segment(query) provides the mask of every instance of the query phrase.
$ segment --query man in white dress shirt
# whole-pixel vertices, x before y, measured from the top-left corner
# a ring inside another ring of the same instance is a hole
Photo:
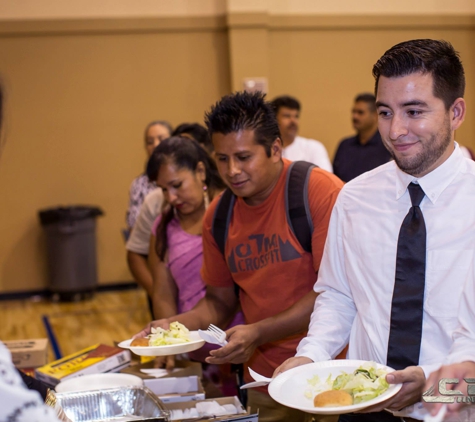
[[[300,103],[297,99],[289,96],[281,96],[275,98],[272,102],[276,115],[283,144],[283,148],[282,157],[294,161],[305,161],[310,162],[327,171],[333,172],[333,168],[326,149],[324,145],[319,141],[298,136],[300,112],[301,108]]]
[[[420,205],[426,229],[425,278],[418,365],[406,367],[387,376],[388,383],[404,383],[400,392],[387,401],[364,410],[365,414],[341,415],[340,421],[396,421],[402,419],[382,410],[387,409],[403,417],[421,419],[424,410],[420,401],[426,377],[444,361],[452,344],[452,334],[457,329],[459,305],[464,284],[474,282],[470,269],[474,258],[473,228],[475,224],[475,163],[465,158],[454,140],[454,131],[459,128],[465,118],[465,102],[463,98],[465,84],[464,71],[458,55],[448,42],[429,40],[413,40],[398,44],[387,51],[373,67],[380,133],[394,160],[358,177],[344,186],[333,210],[319,277],[314,289],[318,293],[307,336],[299,344],[296,355],[276,370],[276,374],[296,366],[334,358],[349,340],[348,358],[373,361],[386,364],[388,356],[388,345],[392,316],[392,302],[395,279],[398,237],[401,225],[412,205],[407,186],[412,182],[419,185],[425,194]],[[403,306],[405,313],[412,310]],[[412,327],[408,324],[408,334]]]

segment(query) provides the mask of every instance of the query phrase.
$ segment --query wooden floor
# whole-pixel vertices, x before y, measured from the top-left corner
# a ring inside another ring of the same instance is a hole
[[[0,301],[0,340],[15,340],[41,338],[48,338],[44,320],[49,323],[63,356],[70,354],[97,343],[113,344],[129,338],[140,330],[150,321],[150,317],[145,292],[140,289],[133,290],[96,293],[92,299],[74,303],[54,303],[47,300],[37,300]],[[54,359],[54,354],[50,344],[49,352],[50,361]]]

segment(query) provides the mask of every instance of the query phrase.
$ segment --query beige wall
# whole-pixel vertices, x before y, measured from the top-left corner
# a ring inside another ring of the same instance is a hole
[[[2,0],[2,5],[0,9],[0,19],[68,19],[101,18],[116,18],[174,16],[213,16],[225,13],[225,0],[111,0],[107,1],[87,0],[20,0]]]
[[[416,2],[412,0],[402,0],[387,2],[383,2],[375,0],[339,0],[335,1],[319,0],[227,0],[227,7],[228,11],[234,13],[265,12],[278,15],[306,15],[310,14],[315,15],[324,15],[326,14],[337,15],[341,14],[346,15],[350,14],[355,15],[388,15],[401,14],[405,15],[430,14],[452,14],[475,13],[475,3],[471,0],[454,0],[450,1],[442,0],[419,0]]]
[[[465,66],[467,85],[465,97],[469,111],[465,122],[456,135],[459,142],[475,149],[475,123],[471,117],[471,110],[475,109],[474,74],[475,66],[473,44],[475,40],[475,26],[473,15],[448,17],[443,15],[421,16],[375,16],[371,17],[343,15],[339,16],[275,16],[260,12],[253,14],[232,14],[229,19],[230,24],[229,35],[231,43],[231,78],[233,90],[241,89],[243,78],[250,76],[258,77],[267,76],[269,81],[269,97],[285,94],[293,95],[300,99],[303,107],[301,118],[301,135],[323,141],[332,159],[338,143],[343,137],[351,135],[350,109],[355,95],[361,92],[373,92],[374,82],[371,72],[372,67],[379,57],[391,46],[402,41],[415,38],[426,38],[445,39],[451,42],[460,53]]]
[[[7,90],[6,143],[0,166],[0,293],[44,288],[47,283],[43,234],[36,215],[38,209],[61,204],[93,204],[102,207],[106,215],[98,220],[99,281],[105,283],[131,280],[124,258],[124,246],[121,236],[130,182],[143,168],[145,156],[142,146],[142,129],[151,119],[167,119],[176,124],[185,121],[202,121],[204,110],[221,96],[241,86],[243,77],[263,76],[269,79],[269,97],[285,93],[299,97],[303,105],[301,134],[323,141],[332,157],[338,140],[351,133],[349,110],[355,93],[374,89],[370,68],[385,50],[399,41],[417,37],[446,38],[461,52],[467,75],[468,119],[456,135],[460,142],[475,148],[475,130],[471,110],[475,109],[473,89],[475,69],[473,47],[475,39],[475,11],[470,2],[454,2],[465,14],[443,14],[443,2],[423,1],[423,6],[438,13],[406,15],[381,13],[373,16],[355,15],[349,0],[332,15],[318,14],[311,1],[273,2],[202,1],[203,13],[199,16],[195,0],[161,3],[163,8],[156,9],[157,2],[139,2],[134,14],[128,1],[117,1],[117,8],[96,6],[77,8],[78,2],[43,1],[43,9],[36,8],[36,2],[24,0],[22,10],[11,0],[0,11],[0,72]],[[368,13],[372,2],[366,1],[361,5]]]
[[[175,125],[184,121],[202,121],[204,109],[230,90],[227,51],[227,35],[221,29],[195,31],[51,35],[0,37],[0,68],[7,90],[6,142],[0,167],[0,292],[43,288],[46,284],[44,239],[36,214],[38,209],[61,204],[93,204],[101,207],[106,215],[98,220],[99,279],[101,283],[131,280],[125,261],[124,246],[120,232],[123,226],[130,182],[143,170],[145,159],[142,134],[144,126],[151,120],[166,119]]]
[[[108,1],[86,0],[1,0],[0,19],[49,19],[138,17],[177,16],[209,16],[220,15],[226,13],[251,13],[262,12],[279,15],[319,15],[323,14],[340,15],[388,15],[401,14],[405,15],[450,14],[463,14],[475,12],[475,3],[471,0],[419,0],[415,2],[411,0],[401,0],[390,2],[383,2],[375,0],[339,0],[335,1],[319,0],[158,0],[118,0]]]
[[[474,87],[475,83],[474,72],[475,68],[473,44],[475,39],[475,29],[458,30],[428,29],[424,30],[388,28],[368,30],[363,29],[293,30],[270,30],[270,75],[269,82],[272,96],[289,93],[294,95],[302,101],[301,135],[323,141],[332,157],[341,138],[352,134],[350,111],[355,94],[362,92],[374,92],[374,80],[370,72],[373,65],[387,48],[399,42],[413,38],[426,38],[445,39],[453,43],[462,56],[466,71],[467,84],[466,99],[469,112],[466,121],[455,136],[460,142],[475,149],[475,120],[471,117],[475,108]]]

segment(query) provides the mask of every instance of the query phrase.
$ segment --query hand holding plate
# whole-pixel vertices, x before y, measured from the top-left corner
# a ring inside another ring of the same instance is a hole
[[[425,383],[425,375],[423,371],[420,367],[412,366],[401,370],[392,372],[386,375],[386,381],[390,384],[402,384],[401,390],[395,395],[389,399],[381,403],[364,409],[363,413],[372,412],[378,412],[386,409],[394,411],[400,410],[408,406],[416,403],[420,401]]]
[[[282,373],[293,368],[303,365],[313,363],[313,362],[310,358],[304,357],[293,357],[288,359],[277,368],[274,372],[273,377],[275,377],[281,373]]]

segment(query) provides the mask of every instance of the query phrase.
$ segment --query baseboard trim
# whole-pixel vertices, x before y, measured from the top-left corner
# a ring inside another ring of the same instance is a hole
[[[50,298],[53,294],[49,289],[43,289],[41,290],[35,290],[16,292],[0,293],[0,301],[19,300],[23,300],[30,299],[34,297],[46,298]],[[137,289],[138,285],[134,282],[130,281],[131,282],[123,282],[111,283],[99,285],[93,290],[98,293],[102,292],[119,291],[123,291]]]

